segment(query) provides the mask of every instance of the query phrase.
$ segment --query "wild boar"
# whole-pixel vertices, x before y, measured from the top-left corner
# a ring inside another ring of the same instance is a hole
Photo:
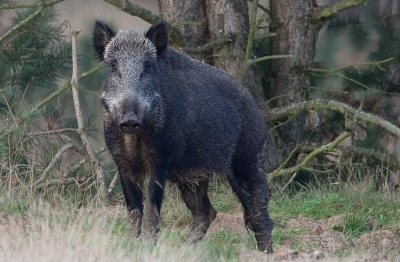
[[[254,231],[259,249],[265,252],[272,252],[271,234],[273,223],[268,214],[268,189],[264,167],[266,147],[266,125],[262,114],[250,94],[227,73],[214,67],[193,59],[181,52],[168,47],[168,36],[165,22],[159,21],[146,32],[136,29],[120,30],[115,33],[103,21],[96,21],[93,34],[93,45],[98,58],[108,64],[103,93],[100,100],[104,110],[104,130],[106,144],[118,168],[128,211],[128,215],[135,236],[140,235],[143,215],[143,185],[145,176],[149,177],[148,194],[144,218],[144,234],[155,239],[158,228],[161,207],[167,179],[177,184],[184,202],[193,215],[193,225],[187,241],[196,242],[202,239],[217,213],[211,203],[207,194],[209,179],[212,174],[225,175],[238,198],[243,206],[245,223]]]

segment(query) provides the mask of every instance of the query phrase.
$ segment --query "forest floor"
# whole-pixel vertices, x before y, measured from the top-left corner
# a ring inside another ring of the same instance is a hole
[[[338,185],[313,189],[306,189],[290,193],[275,189],[269,207],[270,216],[274,219],[273,242],[274,254],[266,254],[258,251],[253,233],[244,226],[242,207],[233,192],[224,182],[215,181],[210,185],[209,194],[212,203],[218,213],[202,242],[195,245],[188,245],[184,243],[191,226],[191,215],[180,198],[178,190],[173,187],[167,187],[160,222],[160,230],[156,244],[143,239],[132,238],[128,229],[126,210],[121,192],[114,196],[115,201],[113,205],[105,207],[99,206],[95,203],[75,204],[73,199],[63,196],[63,192],[59,190],[49,195],[38,194],[30,195],[25,193],[0,190],[0,261],[97,261],[182,261],[186,262],[211,261],[356,261],[364,262],[381,261],[400,261],[400,191],[377,191],[367,185]]]
[[[274,254],[268,255],[247,247],[237,248],[232,254],[228,254],[225,261],[361,261],[365,262],[380,261],[400,261],[399,251],[400,245],[400,228],[386,228],[374,229],[351,240],[340,232],[344,222],[344,216],[336,216],[324,219],[315,219],[300,215],[295,218],[289,219],[280,225],[275,225],[275,230],[285,231],[288,235],[280,240],[278,244],[274,246]],[[20,214],[7,214],[0,211],[0,261],[54,261],[54,259],[61,261],[100,261],[110,261],[110,256],[101,244],[93,245],[93,238],[100,242],[104,241],[104,234],[92,229],[90,225],[84,225],[82,218],[78,218],[78,224],[56,225],[46,219],[37,218],[33,219]],[[244,225],[243,215],[239,213],[219,213],[209,229],[205,238],[223,232],[231,236],[250,235]],[[110,215],[120,217],[124,211],[124,206],[119,206],[109,210]],[[162,261],[163,254],[155,255],[150,251],[147,261]],[[194,257],[201,258],[193,261],[212,261],[212,255],[203,257],[196,250]],[[104,213],[104,207],[97,210],[90,210],[91,215]],[[177,261],[188,261],[178,250]],[[70,231],[72,232],[60,238],[60,231]],[[78,241],[74,240],[77,236],[89,239],[81,243],[82,239]],[[174,254],[167,253],[170,258],[164,261],[174,261]],[[121,256],[121,261],[131,256],[125,254]],[[85,217],[83,220],[89,220],[97,218]],[[228,240],[227,245],[233,245]],[[221,259],[225,254],[219,254]],[[114,235],[118,232],[110,232]],[[137,253],[134,257],[138,257]]]

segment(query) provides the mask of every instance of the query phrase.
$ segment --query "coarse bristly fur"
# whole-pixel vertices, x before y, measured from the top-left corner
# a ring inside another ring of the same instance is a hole
[[[144,225],[145,235],[155,239],[157,231],[165,184],[167,180],[175,182],[179,187],[183,200],[193,215],[193,227],[188,237],[188,242],[196,242],[203,238],[216,213],[206,194],[211,173],[225,174],[244,208],[245,222],[255,233],[259,249],[265,252],[272,252],[271,234],[273,223],[267,212],[268,198],[268,188],[264,171],[266,127],[263,117],[254,100],[249,93],[228,74],[211,66],[192,59],[183,53],[167,47],[168,37],[165,24],[161,21],[155,24],[146,33],[136,29],[120,30],[115,34],[104,22],[96,21],[93,36],[93,45],[99,59],[105,61],[108,65],[103,94],[100,99],[104,109],[104,127],[106,143],[118,168],[133,232],[138,236],[141,232],[143,209],[143,182],[145,175],[149,175],[149,184]]]

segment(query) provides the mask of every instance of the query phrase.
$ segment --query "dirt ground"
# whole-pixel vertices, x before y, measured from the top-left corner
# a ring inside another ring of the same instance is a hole
[[[400,250],[400,227],[388,229],[386,228],[377,228],[377,223],[369,219],[365,225],[371,229],[368,233],[363,233],[360,237],[349,240],[340,232],[343,228],[345,216],[343,215],[334,216],[326,219],[316,219],[305,217],[300,215],[296,218],[287,220],[282,224],[279,225],[275,224],[275,228],[279,228],[285,232],[293,232],[289,237],[283,237],[280,242],[275,248],[273,254],[268,256],[255,250],[242,249],[239,254],[242,261],[355,261],[365,262],[380,261],[400,261],[400,255],[396,256]],[[247,233],[242,214],[231,214],[219,213],[209,229],[208,234],[224,230],[239,233]],[[297,250],[290,250],[294,246],[298,246],[301,251]]]

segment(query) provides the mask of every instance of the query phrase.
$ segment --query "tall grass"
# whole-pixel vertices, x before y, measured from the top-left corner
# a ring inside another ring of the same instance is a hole
[[[120,205],[109,207],[91,207],[77,208],[66,203],[56,206],[39,198],[29,200],[19,196],[10,198],[2,194],[1,198],[0,221],[0,261],[212,261],[216,259],[220,261],[237,260],[237,256],[232,249],[226,246],[218,246],[209,241],[205,241],[198,245],[185,245],[184,240],[189,228],[180,226],[173,228],[165,228],[161,231],[156,245],[145,240],[132,238],[127,228],[125,208]],[[21,202],[28,203],[27,207],[15,210],[14,206],[19,206]]]

